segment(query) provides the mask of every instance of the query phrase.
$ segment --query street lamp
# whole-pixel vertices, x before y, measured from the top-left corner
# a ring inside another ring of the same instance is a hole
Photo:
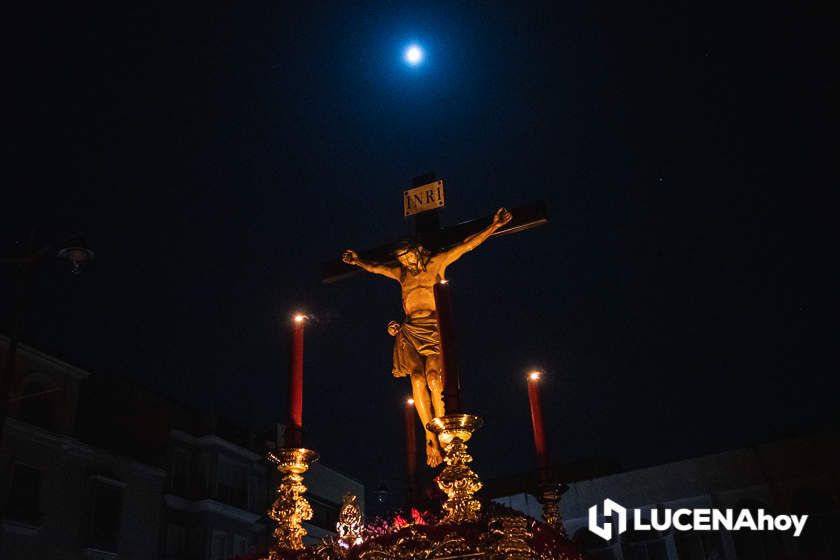
[[[390,495],[390,490],[384,482],[379,484],[373,492],[376,499],[380,504],[384,504],[388,499]]]
[[[77,275],[81,273],[83,267],[95,259],[95,253],[87,247],[84,239],[78,236],[70,239],[68,243],[56,253],[57,258],[70,262],[72,273]]]

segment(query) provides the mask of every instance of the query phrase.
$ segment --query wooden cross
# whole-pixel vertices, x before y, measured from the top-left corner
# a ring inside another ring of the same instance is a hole
[[[492,214],[484,217],[459,223],[453,226],[441,227],[438,208],[415,215],[415,235],[424,247],[435,253],[461,242],[469,236],[479,232],[490,224],[493,218]],[[512,220],[492,235],[499,236],[520,232],[547,223],[547,210],[544,201],[537,201],[533,203],[509,209],[513,216]],[[357,274],[361,269],[344,263],[340,257],[322,264],[322,283],[331,283]],[[393,253],[399,243],[399,239],[358,253],[361,259],[386,264],[396,262]],[[413,186],[420,186],[435,180],[433,173],[413,178]]]

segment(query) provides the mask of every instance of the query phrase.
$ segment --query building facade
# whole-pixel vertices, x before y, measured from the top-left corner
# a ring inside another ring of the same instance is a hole
[[[273,429],[270,437],[261,436],[161,396],[122,379],[96,376],[24,345],[18,348],[9,412],[0,443],[0,558],[33,560],[66,558],[222,560],[262,549],[270,542],[273,523],[265,516],[279,478],[265,458],[266,450],[282,445],[282,430]],[[311,541],[333,532],[343,494],[349,491],[364,499],[364,485],[317,462],[306,477],[315,516],[307,526]],[[0,355],[5,351],[6,339],[0,339]]]
[[[812,436],[794,438],[645,468],[572,481],[562,500],[562,512],[568,534],[595,560],[826,560],[840,558],[840,436],[834,432]],[[715,531],[629,531],[607,542],[588,530],[588,510],[595,504],[602,513],[602,503],[608,498],[626,507],[648,511],[652,508],[704,508],[764,510],[773,514],[809,514],[802,536],[794,537],[791,532]],[[542,508],[532,493],[520,492],[494,498],[500,502],[540,520]]]
[[[75,432],[80,387],[89,376],[88,372],[22,345],[18,350],[15,370],[11,378],[10,408],[0,443],[0,557],[12,559],[104,559],[119,558],[136,559],[157,557],[159,546],[160,505],[166,474],[163,469],[107,450],[80,440]],[[0,349],[5,353],[7,340],[0,338]]]

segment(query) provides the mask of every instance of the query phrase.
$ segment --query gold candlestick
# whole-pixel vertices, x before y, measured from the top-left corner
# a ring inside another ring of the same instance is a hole
[[[543,516],[547,525],[562,535],[566,536],[565,529],[563,525],[559,505],[562,494],[569,488],[566,485],[548,481],[540,483],[541,495],[540,500],[543,506]]]
[[[445,453],[444,461],[446,465],[437,478],[437,485],[448,497],[443,506],[445,513],[444,522],[453,523],[474,522],[478,520],[480,512],[480,502],[473,497],[474,493],[481,489],[482,485],[476,473],[471,470],[468,465],[474,459],[468,454],[466,443],[483,423],[480,417],[467,414],[453,414],[433,419],[426,427],[437,435]]]
[[[281,448],[275,453],[269,452],[268,459],[277,465],[277,470],[283,474],[281,481],[276,491],[277,497],[267,515],[278,524],[273,533],[278,548],[296,550],[304,549],[302,539],[308,532],[302,527],[302,523],[311,519],[313,514],[310,504],[303,496],[307,490],[301,475],[308,470],[310,464],[318,459],[318,454],[312,450],[301,448]],[[273,550],[269,555],[269,559],[280,558]]]

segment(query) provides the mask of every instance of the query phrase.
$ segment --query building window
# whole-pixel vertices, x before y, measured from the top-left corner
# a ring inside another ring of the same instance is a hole
[[[737,556],[739,560],[783,560],[787,557],[780,533],[761,531],[740,530],[732,533]],[[753,500],[746,500],[739,503],[736,510],[749,509],[755,518],[758,509],[763,509],[768,513],[772,513],[766,505]]]
[[[201,453],[197,458],[198,491],[201,493],[201,497],[209,497],[212,491],[211,478],[211,456],[207,453]]]
[[[230,461],[223,457],[219,457],[218,466],[217,495],[219,500],[230,505],[244,509],[248,507],[247,469],[246,465]]]
[[[166,553],[168,557],[174,557],[183,555],[186,551],[187,544],[186,539],[186,530],[182,526],[171,523],[167,525],[166,542]]]
[[[53,425],[52,393],[48,390],[47,386],[36,381],[29,381],[25,383],[22,393],[19,397],[19,419],[30,424],[38,426],[47,429],[52,429]]]
[[[581,528],[574,535],[573,540],[578,548],[586,552],[587,559],[594,560],[615,560],[616,556],[613,547],[615,544],[615,539],[609,542],[605,541],[600,537],[591,532],[586,528]]]
[[[264,477],[260,474],[255,474],[250,477],[250,486],[249,493],[250,507],[251,511],[256,511],[263,512],[267,507],[267,496]]]
[[[245,555],[248,551],[248,537],[236,534],[233,538],[233,550],[232,552],[234,556],[238,556]]]
[[[11,484],[5,509],[5,517],[24,523],[34,525],[39,525],[41,521],[40,502],[40,497],[42,473],[40,470],[21,463],[14,463],[12,473]]]
[[[170,483],[171,489],[174,493],[186,497],[188,488],[190,476],[190,455],[188,451],[184,449],[175,447],[172,451],[172,466]]]
[[[203,529],[199,527],[195,527],[190,530],[188,546],[190,556],[194,558],[206,556],[205,541],[205,533]]]
[[[334,530],[338,519],[339,509],[338,505],[314,496],[308,495],[307,497],[311,505],[313,512],[313,517],[309,522],[318,527],[330,530]]]
[[[624,560],[668,560],[668,555],[663,536],[656,531],[650,530],[630,530],[622,537],[622,551]]]
[[[113,552],[117,551],[122,514],[122,493],[123,483],[103,477],[97,476],[91,478],[91,486],[88,533],[88,540],[91,547]]]
[[[840,535],[837,530],[840,525],[840,510],[833,498],[827,491],[814,488],[802,488],[792,498],[792,513],[809,515],[805,529],[801,536],[794,540],[804,558],[819,560],[834,558],[840,558]]]
[[[210,560],[228,560],[230,553],[228,549],[228,535],[225,531],[214,530],[212,534],[211,551]]]
[[[713,531],[699,531],[695,532],[680,533],[675,536],[675,543],[680,560],[699,560],[720,559],[724,558],[720,536],[719,532]]]

